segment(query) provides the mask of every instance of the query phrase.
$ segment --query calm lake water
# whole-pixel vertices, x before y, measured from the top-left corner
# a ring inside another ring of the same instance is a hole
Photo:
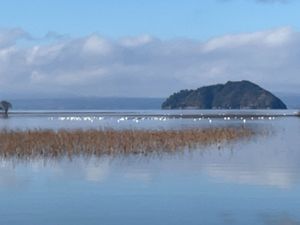
[[[123,129],[176,129],[189,127],[238,126],[249,126],[270,131],[267,135],[257,136],[250,139],[222,145],[220,149],[213,145],[208,147],[171,154],[140,156],[122,156],[94,158],[75,158],[71,159],[22,161],[15,159],[0,159],[0,225],[40,225],[125,224],[187,224],[191,225],[196,224],[271,224],[300,224],[300,118],[292,116],[294,111],[133,111],[57,112],[35,111],[33,112],[15,112],[7,119],[0,119],[1,129],[30,129],[41,128],[58,129],[87,128],[102,129],[106,128]]]

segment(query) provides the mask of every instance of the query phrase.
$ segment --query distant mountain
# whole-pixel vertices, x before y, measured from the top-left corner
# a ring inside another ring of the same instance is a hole
[[[234,82],[230,81],[225,84],[218,84],[209,86],[205,86],[194,90],[182,90],[178,92],[173,94],[163,102],[162,107],[164,109],[185,109],[189,108],[202,109],[287,109],[286,105],[278,98],[268,91],[253,83],[249,81],[240,81]]]
[[[98,97],[79,97],[75,98],[58,98],[36,99],[15,99],[10,100],[13,106],[13,110],[145,110],[160,109],[161,105],[164,100],[163,98],[139,98],[105,97],[102,98]]]
[[[296,93],[290,93],[282,92],[278,92],[280,93],[276,93],[276,97],[277,96],[286,104],[289,109],[300,109],[300,94]]]

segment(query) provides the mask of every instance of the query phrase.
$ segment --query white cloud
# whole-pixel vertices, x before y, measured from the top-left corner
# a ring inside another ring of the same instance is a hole
[[[144,45],[148,43],[152,43],[150,42],[154,40],[153,39],[151,36],[147,35],[140,35],[142,36],[134,37],[129,37],[121,39],[120,42],[124,47],[136,47]]]
[[[214,38],[210,40],[204,44],[204,51],[208,52],[209,51],[217,50],[222,48],[226,48],[228,49],[233,48],[237,48],[253,46],[260,47],[279,47],[290,42],[294,32],[291,28],[287,27],[283,27],[278,29],[266,31],[250,33],[239,34],[235,35],[227,35],[222,37]]]
[[[86,38],[85,38],[83,46],[83,52],[87,54],[99,54],[105,56],[111,53],[112,50],[110,45],[108,41],[96,35],[93,35]]]
[[[283,27],[276,29],[256,32],[222,36],[203,42],[203,41],[184,39],[162,40],[146,35],[116,39],[105,38],[96,34],[80,38],[65,38],[52,40],[45,43],[37,43],[36,39],[32,39],[31,44],[24,45],[18,44],[19,40],[25,39],[30,42],[30,35],[21,29],[0,30],[0,92],[2,96],[17,95],[21,96],[33,94],[47,95],[68,94],[102,96],[166,96],[175,91],[185,88],[194,88],[210,84],[224,82],[228,80],[239,80],[246,79],[251,80],[272,91],[298,91],[300,87],[299,65],[298,60],[300,56],[300,36],[298,32],[289,27]]]
[[[26,39],[31,37],[23,30],[18,28],[13,28],[15,29],[0,29],[0,49],[3,48],[9,47],[12,45],[16,44],[16,42],[20,39],[26,38]]]

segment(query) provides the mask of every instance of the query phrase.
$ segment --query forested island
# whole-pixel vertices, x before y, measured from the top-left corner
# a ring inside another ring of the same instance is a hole
[[[242,81],[229,81],[224,84],[219,84],[201,87],[195,90],[182,90],[178,92],[173,94],[165,100],[162,104],[162,109],[287,109],[287,106],[277,97],[270,92],[253,83],[249,81],[244,80]]]

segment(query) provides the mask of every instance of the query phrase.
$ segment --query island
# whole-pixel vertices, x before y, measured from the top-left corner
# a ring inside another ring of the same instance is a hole
[[[202,87],[195,90],[182,90],[178,92],[173,94],[165,100],[162,104],[162,109],[287,109],[287,106],[277,97],[270,92],[262,88],[256,84],[249,81],[244,80],[242,81],[229,81],[224,84],[219,84],[207,86]]]

